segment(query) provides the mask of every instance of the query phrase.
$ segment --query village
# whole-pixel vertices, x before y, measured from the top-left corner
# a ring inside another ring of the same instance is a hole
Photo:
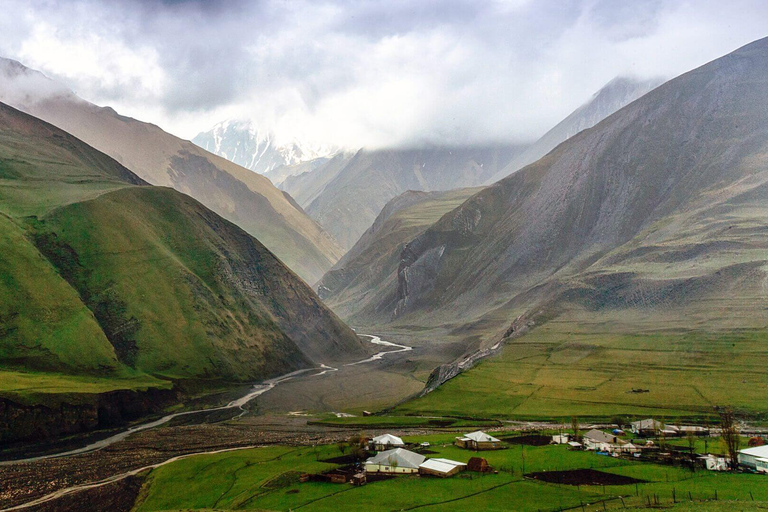
[[[337,458],[335,462],[350,462],[350,464],[319,474],[303,474],[300,481],[321,481],[333,483],[347,483],[358,486],[377,481],[404,476],[448,478],[464,472],[483,474],[499,472],[479,452],[504,450],[514,445],[542,446],[547,445],[562,445],[564,450],[591,452],[597,455],[685,467],[695,470],[768,474],[768,445],[762,437],[729,436],[722,428],[712,429],[707,426],[670,424],[651,418],[612,427],[593,426],[582,433],[576,423],[570,432],[547,433],[542,431],[501,435],[501,439],[483,431],[476,431],[457,436],[451,445],[471,453],[461,460],[428,456],[434,454],[429,442],[405,442],[401,437],[388,433],[369,438],[364,435],[353,436],[348,443],[349,455]],[[571,475],[539,472],[523,475],[529,478],[559,483],[567,483]],[[587,485],[611,485],[612,478],[600,478],[597,471],[583,472],[587,479],[581,483]],[[622,479],[614,479],[617,485],[631,483]],[[343,443],[338,444],[343,455],[346,450]]]

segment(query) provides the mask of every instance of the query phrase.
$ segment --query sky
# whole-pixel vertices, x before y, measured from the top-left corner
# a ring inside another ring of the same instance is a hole
[[[180,137],[191,138],[224,119],[250,119],[263,130],[273,130],[280,139],[350,147],[390,147],[429,144],[469,144],[530,141],[545,132],[613,78],[622,75],[671,78],[768,35],[768,3],[764,0],[472,0],[450,1],[416,0],[301,1],[297,0],[0,0],[0,55],[17,60],[59,81],[90,102],[114,107],[119,113],[157,124]]]

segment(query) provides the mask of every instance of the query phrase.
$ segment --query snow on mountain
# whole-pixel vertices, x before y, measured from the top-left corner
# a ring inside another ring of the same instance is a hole
[[[229,120],[218,123],[210,130],[197,135],[192,142],[204,149],[261,174],[265,174],[281,166],[292,166],[320,158],[332,157],[340,148],[326,145],[311,145],[296,139],[285,141],[278,139],[273,132],[261,129],[249,120]]]

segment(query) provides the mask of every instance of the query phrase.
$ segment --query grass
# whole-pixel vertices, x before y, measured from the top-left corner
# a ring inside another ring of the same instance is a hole
[[[43,401],[49,401],[52,395],[65,396],[95,394],[107,392],[121,389],[142,390],[149,388],[162,388],[167,389],[171,387],[171,382],[162,380],[135,372],[134,376],[127,371],[121,376],[100,377],[72,375],[53,373],[10,371],[0,369],[0,396],[7,396],[23,403],[39,403]]]
[[[346,484],[298,483],[295,478],[296,473],[324,471],[335,466],[317,460],[340,455],[336,446],[320,446],[313,448],[272,447],[190,458],[164,466],[150,473],[135,511],[194,509],[214,509],[303,510],[312,511],[359,510],[383,511],[398,510],[557,510],[584,506],[584,510],[603,510],[603,500],[607,509],[642,506],[651,500],[665,506],[674,506],[673,499],[684,502],[689,496],[698,503],[714,499],[716,489],[718,499],[732,501],[730,511],[752,506],[750,501],[768,502],[768,479],[760,475],[714,473],[628,460],[620,460],[587,452],[571,452],[560,446],[526,447],[513,445],[509,449],[481,453],[499,473],[482,476],[470,473],[447,479],[407,476],[356,487]],[[647,483],[625,486],[571,486],[551,484],[523,478],[525,472],[591,468],[646,480]],[[476,453],[451,446],[455,433],[405,438],[409,442],[430,441],[434,456],[466,461]],[[715,504],[708,504],[711,510],[724,510]],[[681,503],[675,510],[688,510]]]
[[[747,414],[759,415],[765,412],[765,387],[768,383],[768,375],[764,371],[768,358],[764,349],[768,333],[757,330],[718,332],[675,331],[644,334],[617,333],[599,329],[579,328],[579,324],[564,318],[543,325],[506,346],[501,355],[481,362],[477,367],[456,377],[425,397],[410,401],[396,408],[394,414],[437,415],[524,419],[563,419],[576,415],[584,418],[605,419],[616,416],[675,418],[700,418],[715,415],[715,406],[732,406]],[[649,391],[636,393],[632,389]]]

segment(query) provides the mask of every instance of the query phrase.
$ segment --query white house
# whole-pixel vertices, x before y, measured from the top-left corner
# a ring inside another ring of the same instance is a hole
[[[400,448],[399,448],[384,451],[370,458],[365,461],[365,468],[367,473],[402,474],[413,474],[419,472],[419,466],[426,460],[425,456]]]
[[[406,446],[405,445],[404,441],[399,437],[389,434],[385,434],[372,438],[369,444],[372,449],[378,451],[382,451],[394,448],[402,447]]]
[[[476,450],[490,450],[502,448],[502,444],[500,440],[481,431],[476,431],[456,438],[456,445],[460,447]]]
[[[606,452],[611,452],[615,451],[620,443],[620,440],[615,435],[609,434],[597,429],[592,429],[583,435],[583,442],[585,449]]]
[[[636,421],[631,423],[631,430],[633,434],[640,435],[655,435],[665,427],[661,422],[654,419],[646,419],[644,420]]]
[[[768,473],[768,445],[762,445],[764,446],[753,447],[738,451],[738,461],[739,465],[752,469],[758,472]]]

